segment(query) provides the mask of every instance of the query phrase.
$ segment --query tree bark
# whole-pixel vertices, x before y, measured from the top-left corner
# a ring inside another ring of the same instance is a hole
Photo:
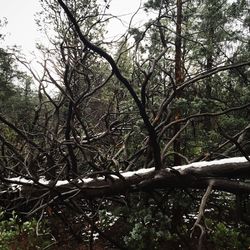
[[[61,181],[53,182],[42,180],[34,180],[22,178],[1,179],[2,183],[10,186],[0,193],[0,205],[3,207],[10,206],[12,200],[12,206],[17,208],[25,203],[25,208],[32,204],[39,204],[39,209],[58,201],[63,201],[71,199],[88,199],[108,197],[118,195],[126,194],[130,192],[137,192],[158,189],[166,189],[171,188],[184,189],[188,188],[201,189],[206,189],[209,184],[213,180],[213,189],[237,194],[240,193],[246,193],[250,194],[250,184],[240,180],[241,177],[250,178],[250,162],[243,157],[235,157],[226,159],[207,162],[199,162],[187,165],[174,167],[174,172],[167,168],[157,171],[153,168],[121,173],[116,172],[104,173],[100,176],[74,179],[69,182],[65,180]],[[175,174],[178,170],[179,175]],[[45,199],[47,202],[42,203]]]
[[[176,88],[182,84],[184,79],[183,77],[182,48],[182,0],[177,0],[176,6],[177,8],[176,28],[175,49],[175,82]],[[181,149],[181,145],[180,138],[179,135],[175,140],[173,144],[173,147],[174,151],[178,154],[174,154],[174,165],[181,165],[181,160],[182,160],[178,153],[179,153],[180,153]],[[181,118],[181,112],[179,108],[178,107],[175,113],[174,119],[177,120]],[[174,134],[177,134],[180,129],[181,129],[181,125],[179,123],[174,126]],[[180,98],[180,94],[178,91],[176,94],[176,98]]]

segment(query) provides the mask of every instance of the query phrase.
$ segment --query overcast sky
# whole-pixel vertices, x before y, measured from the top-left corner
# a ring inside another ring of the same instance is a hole
[[[21,46],[25,53],[32,52],[35,48],[35,43],[39,42],[43,39],[41,34],[39,33],[34,19],[35,13],[39,11],[40,5],[38,0],[0,0],[0,19],[6,16],[8,23],[6,28],[0,30],[0,34],[3,33],[6,35],[4,45],[14,46],[13,45]],[[122,18],[125,19],[125,25],[133,13],[137,10],[141,3],[146,2],[143,0],[112,0],[109,11],[111,13],[114,15],[122,15],[129,14],[125,16]],[[123,29],[121,23],[117,22],[110,25],[108,29],[112,29],[111,34],[120,33]],[[135,19],[134,23],[137,23],[145,17],[145,13],[144,16],[142,10],[139,15],[138,14],[139,18]]]

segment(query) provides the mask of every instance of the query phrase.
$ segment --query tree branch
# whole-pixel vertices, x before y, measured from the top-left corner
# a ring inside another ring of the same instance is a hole
[[[90,42],[83,34],[75,18],[72,14],[71,12],[62,0],[58,0],[58,2],[65,12],[68,18],[73,25],[75,30],[81,41],[85,46],[102,57],[108,62],[111,67],[113,72],[120,82],[126,87],[136,104],[140,113],[141,117],[148,132],[149,136],[149,144],[153,152],[155,165],[155,169],[157,170],[161,169],[161,158],[160,147],[157,141],[157,135],[155,130],[151,123],[144,107],[130,83],[122,74],[113,58],[106,52],[104,50]]]
[[[199,241],[198,250],[202,250],[203,241],[204,235],[205,237],[205,232],[206,232],[204,227],[201,223],[201,219],[202,220],[204,216],[204,212],[205,208],[208,198],[212,191],[213,183],[213,181],[211,181],[208,186],[206,191],[203,197],[202,198],[199,209],[198,215],[196,220],[192,228],[191,229],[191,238],[193,235],[194,231],[196,227],[200,228],[201,232],[200,234]]]

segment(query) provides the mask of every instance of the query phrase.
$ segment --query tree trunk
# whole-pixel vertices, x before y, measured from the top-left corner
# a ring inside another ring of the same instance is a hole
[[[183,72],[182,51],[182,36],[181,38],[182,32],[182,0],[177,0],[177,11],[176,28],[175,49],[175,81],[176,87],[183,83],[184,78],[183,76]],[[179,153],[181,152],[181,143],[179,135],[175,140],[173,144],[173,146],[174,152]],[[177,166],[182,164],[181,157],[180,158],[179,154],[174,154],[174,165]],[[178,107],[175,113],[174,119],[177,120],[181,118],[181,111]],[[174,134],[178,133],[179,129],[180,130],[181,126],[178,122],[174,127]],[[180,98],[180,93],[176,93],[177,99]]]

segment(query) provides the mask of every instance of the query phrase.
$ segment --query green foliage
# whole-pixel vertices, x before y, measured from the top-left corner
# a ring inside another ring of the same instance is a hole
[[[240,228],[236,228],[221,222],[217,223],[217,224],[211,220],[206,220],[208,227],[213,230],[211,230],[209,240],[215,247],[216,250],[225,250],[238,249],[236,250],[247,249],[248,246],[249,248],[250,240],[250,236],[246,234],[241,232]]]
[[[113,214],[111,214],[113,213],[104,209],[102,210],[97,211],[99,212],[99,222],[102,229],[110,228],[111,226],[115,224],[115,223],[118,219],[119,217]]]
[[[136,198],[132,201],[135,205],[130,208],[125,208],[119,211],[119,213],[122,218],[126,218],[127,227],[129,229],[126,235],[123,239],[128,249],[134,250],[137,249],[141,250],[152,249],[162,249],[163,245],[169,243],[175,246],[179,240],[179,235],[172,230],[171,220],[172,221],[170,213],[164,209],[165,202],[161,203],[162,207],[160,208],[157,206],[154,200],[149,198],[146,193],[138,200]],[[180,225],[182,232],[186,232],[187,228],[184,223],[183,225]],[[184,206],[187,205],[183,199]],[[170,204],[167,205],[171,206]]]
[[[5,219],[5,214],[2,210],[0,213],[0,249],[3,250],[15,249],[20,250],[43,249],[48,246],[53,242],[50,238],[49,230],[46,226],[45,222],[41,223],[34,219],[30,219],[29,221],[22,222],[18,216],[14,211],[9,219]],[[39,235],[36,235],[38,231]]]
[[[101,213],[100,219],[105,228],[110,228],[110,223],[115,226],[117,220],[122,220],[123,230],[123,238],[127,249],[135,250],[136,249],[144,250],[149,249],[177,249],[187,249],[184,247],[189,246],[189,249],[194,249],[197,244],[197,238],[190,239],[190,232],[196,218],[196,211],[198,211],[199,205],[202,195],[199,191],[195,191],[191,194],[193,199],[187,193],[175,190],[174,192],[170,192],[167,197],[163,198],[158,201],[147,193],[139,197],[131,197],[131,205],[112,209],[107,213],[104,208]],[[216,192],[210,196],[210,203],[205,210],[206,240],[206,245],[217,250],[228,249],[247,249],[250,243],[249,232],[249,227],[241,223],[236,224],[232,215],[238,211],[234,207],[234,196],[223,192]],[[115,218],[115,223],[113,224],[111,218]],[[221,198],[217,199],[218,194]]]
[[[0,49],[0,114],[6,116],[15,124],[22,123],[23,128],[27,128],[32,116],[32,112],[36,103],[34,94],[31,90],[32,79],[25,73],[19,70],[17,66],[16,61],[13,56],[12,52],[7,51],[1,48]]]
[[[238,0],[235,2],[233,2],[229,9],[231,15],[235,18],[240,17],[242,10],[243,9],[247,7],[247,5],[246,0]]]
[[[154,213],[154,209],[148,208],[138,208],[138,211],[135,211],[128,221],[133,226],[131,230],[128,235],[124,237],[124,241],[129,249],[136,249],[140,250],[149,249],[159,249],[160,243],[165,240],[173,240],[174,236],[167,230],[167,226],[169,226],[170,221],[169,217],[160,212]]]

